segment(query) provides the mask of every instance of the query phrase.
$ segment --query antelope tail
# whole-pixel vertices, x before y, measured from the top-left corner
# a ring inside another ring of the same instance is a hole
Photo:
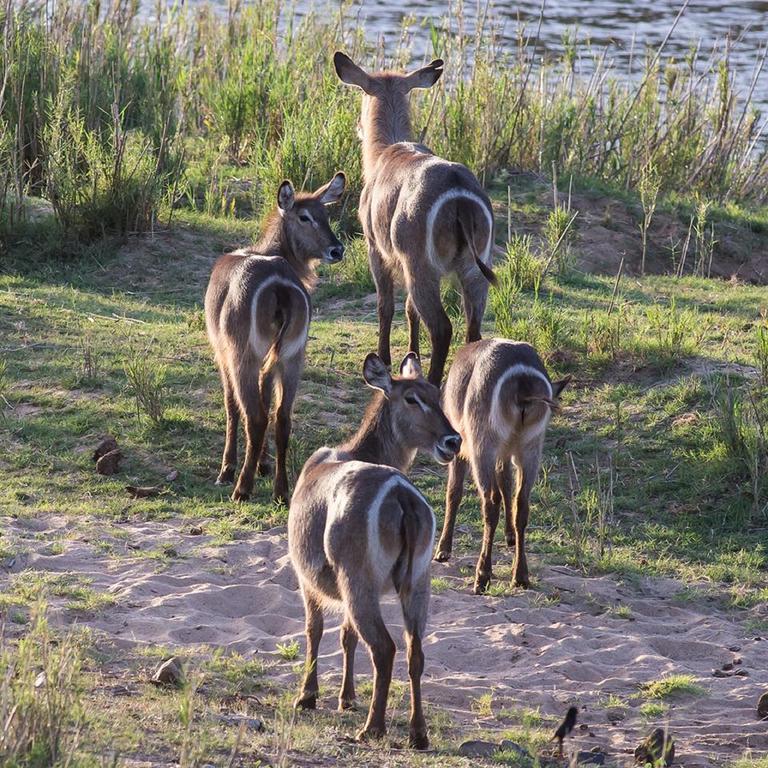
[[[533,396],[519,399],[519,404],[523,406],[539,403],[546,405],[554,413],[559,412],[560,408],[559,402],[550,398],[543,396]]]
[[[282,315],[282,322],[266,355],[262,363],[259,378],[259,390],[263,405],[266,405],[264,394],[264,389],[268,379],[279,359],[282,345],[286,332],[292,321],[292,302],[289,296],[283,304]]]
[[[475,230],[474,225],[475,215],[473,211],[480,203],[473,203],[471,206],[467,205],[459,205],[457,211],[459,224],[464,238],[480,271],[490,284],[497,285],[497,277],[490,267],[485,264],[480,258],[475,242]],[[488,236],[493,243],[493,229],[490,229]]]
[[[401,597],[407,597],[410,592],[413,581],[413,569],[415,554],[423,536],[422,521],[419,515],[419,501],[408,491],[397,494],[403,513],[401,521],[401,534],[403,542],[403,549],[394,570],[393,581],[396,589]]]

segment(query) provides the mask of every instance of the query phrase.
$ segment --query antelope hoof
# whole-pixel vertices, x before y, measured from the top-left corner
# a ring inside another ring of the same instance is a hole
[[[530,587],[530,583],[529,578],[527,573],[522,574],[516,574],[514,577],[514,582],[515,586],[527,589]]]
[[[233,492],[231,496],[231,500],[237,502],[243,502],[247,501],[250,497],[250,492],[236,488]]]
[[[233,482],[235,473],[234,469],[227,469],[221,471],[218,476],[214,484],[218,486],[231,484]]]
[[[409,747],[418,750],[425,750],[429,748],[429,740],[427,734],[424,732],[411,732],[409,735]]]
[[[340,712],[343,711],[356,709],[356,702],[354,698],[339,698],[338,709]]]
[[[378,740],[384,738],[386,734],[386,727],[367,726],[360,731],[359,731],[356,737],[356,741],[365,742],[373,740]]]
[[[316,709],[317,701],[317,693],[312,693],[306,692],[294,701],[294,709],[311,710]]]
[[[439,546],[435,555],[434,560],[438,562],[446,562],[450,559],[451,555],[451,550],[442,546]]]
[[[486,593],[491,581],[491,577],[490,574],[477,574],[474,587],[474,593],[477,595],[481,595]]]

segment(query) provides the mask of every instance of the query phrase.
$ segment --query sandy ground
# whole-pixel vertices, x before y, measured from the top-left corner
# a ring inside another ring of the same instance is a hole
[[[567,567],[546,567],[534,556],[533,571],[540,579],[538,589],[505,597],[478,597],[470,594],[466,569],[474,567],[473,555],[433,566],[433,575],[445,578],[454,587],[434,596],[426,642],[425,697],[431,706],[447,710],[461,735],[480,728],[504,728],[497,718],[482,718],[472,711],[472,701],[492,690],[494,710],[541,706],[542,713],[560,716],[572,702],[581,706],[580,721],[589,727],[578,731],[575,743],[583,750],[597,744],[621,764],[630,763],[631,750],[648,727],[637,714],[639,684],[673,672],[694,674],[708,694],[673,701],[668,723],[678,742],[678,765],[690,767],[718,765],[751,749],[756,756],[768,752],[768,727],[756,719],[755,706],[760,693],[768,689],[768,640],[749,636],[741,623],[713,603],[675,600],[683,585],[671,579],[649,579],[629,586],[609,577],[587,578]],[[150,643],[174,646],[218,646],[249,654],[274,654],[276,643],[298,638],[303,648],[303,607],[288,555],[284,528],[215,546],[209,536],[189,535],[190,521],[130,522],[108,528],[102,521],[74,522],[49,515],[9,521],[6,534],[17,541],[20,554],[0,572],[0,589],[11,575],[25,569],[78,573],[91,579],[93,588],[112,594],[117,604],[95,615],[75,615],[54,604],[53,620],[65,625],[74,621],[104,633],[117,645]],[[320,682],[332,690],[340,679],[338,618],[329,618],[321,647]],[[738,657],[749,676],[714,678],[712,670]],[[168,544],[180,554],[164,566],[140,554]],[[394,602],[386,599],[385,613],[399,648],[401,622]],[[612,693],[630,703],[624,715],[603,705]],[[631,621],[612,614],[606,608],[622,604],[631,607]],[[358,651],[358,678],[371,673],[366,655]],[[52,539],[64,543],[61,554],[44,554]],[[407,679],[402,654],[398,654],[395,676]],[[508,564],[509,552],[499,545],[496,556],[500,565]],[[96,538],[113,542],[112,553],[94,545]],[[280,682],[294,687],[294,673],[286,669]],[[326,708],[335,707],[335,692],[321,703]]]

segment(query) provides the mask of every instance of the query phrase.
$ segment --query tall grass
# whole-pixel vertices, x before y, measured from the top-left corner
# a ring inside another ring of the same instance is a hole
[[[16,647],[4,643],[0,656],[0,764],[22,768],[44,768],[71,765],[79,740],[83,717],[80,671],[82,660],[81,651],[72,635],[60,639],[53,636],[45,617],[44,607],[38,606],[35,610],[29,632],[18,643]]]
[[[150,229],[169,205],[221,201],[220,189],[225,178],[251,179],[256,211],[264,210],[281,178],[290,177],[299,187],[314,187],[344,167],[355,199],[360,187],[360,154],[355,133],[359,96],[337,84],[328,53],[341,46],[367,67],[415,65],[410,20],[395,51],[383,51],[367,41],[345,7],[331,6],[298,21],[280,0],[257,0],[246,8],[234,2],[226,16],[204,6],[175,5],[150,22],[139,18],[135,3],[116,3],[105,7],[66,0],[51,5],[9,0],[0,14],[2,73],[0,96],[0,216],[6,235],[24,214],[24,194],[48,195],[62,228],[81,239]],[[446,73],[434,90],[413,94],[414,129],[439,153],[467,164],[486,180],[505,167],[599,178],[629,189],[641,189],[649,167],[657,174],[659,194],[682,189],[711,201],[764,202],[768,197],[768,156],[760,147],[761,124],[749,96],[734,92],[728,46],[717,61],[703,61],[697,49],[681,62],[649,50],[641,80],[617,76],[605,54],[570,36],[564,54],[539,58],[522,29],[515,45],[502,45],[499,19],[478,10],[473,37],[456,33],[469,26],[461,5],[457,14],[432,24],[428,34],[432,51],[446,60]]]
[[[764,520],[768,514],[768,400],[757,390],[745,386],[737,387],[727,380],[717,383],[713,393],[721,438],[727,458],[731,460],[735,469],[735,480],[740,487],[746,480],[747,493],[751,499],[750,521]]]

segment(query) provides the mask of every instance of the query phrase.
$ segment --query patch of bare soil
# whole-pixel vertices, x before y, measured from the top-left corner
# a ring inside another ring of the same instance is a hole
[[[574,194],[572,198],[572,209],[580,211],[575,223],[577,235],[577,266],[589,273],[616,274],[623,256],[627,274],[639,274],[641,266],[642,242],[640,227],[642,211],[612,197]],[[762,285],[768,282],[768,237],[726,222],[717,222],[714,233],[715,243],[711,271],[712,277],[733,278]],[[664,212],[658,212],[654,215],[648,234],[649,241],[646,259],[646,272],[654,274],[674,273],[673,250],[678,261],[687,236],[689,224],[678,217]],[[686,260],[686,274],[692,270],[696,256],[694,238],[692,234]]]
[[[433,596],[425,652],[425,699],[431,706],[447,712],[455,723],[456,744],[479,723],[472,701],[492,691],[494,709],[539,706],[544,714],[560,717],[570,704],[577,704],[586,730],[577,729],[572,748],[587,749],[597,744],[622,765],[631,760],[632,751],[651,726],[639,717],[640,685],[672,673],[695,675],[705,693],[671,700],[668,722],[677,743],[677,760],[688,768],[714,766],[751,748],[758,754],[768,750],[768,729],[755,715],[758,696],[768,688],[767,640],[749,635],[736,617],[713,604],[679,600],[684,585],[672,579],[645,579],[631,587],[608,576],[588,578],[569,568],[538,565],[539,588],[505,597],[478,597],[469,593],[468,580],[461,574],[475,565],[472,555],[433,568],[433,575],[445,578],[452,588]],[[54,603],[53,620],[64,626],[76,621],[106,635],[118,648],[160,643],[175,646],[213,645],[247,654],[273,654],[277,643],[298,639],[303,646],[303,607],[288,555],[284,529],[275,529],[217,546],[208,535],[191,535],[189,522],[133,522],[122,526],[111,555],[93,546],[94,524],[88,522],[86,538],[61,517],[37,517],[34,533],[23,520],[7,525],[9,535],[28,551],[13,567],[80,574],[91,579],[93,588],[113,595],[117,604],[94,615],[73,615]],[[319,670],[327,690],[333,691],[340,681],[339,619],[329,617],[321,646]],[[161,570],[137,552],[169,546],[177,555]],[[385,599],[385,617],[401,650],[401,618],[393,600]],[[713,677],[713,670],[735,662],[748,674]],[[621,715],[603,705],[611,694],[619,697],[628,705]],[[297,684],[293,671],[276,672],[275,682],[287,688]],[[371,675],[370,664],[364,651],[358,652],[359,677]],[[46,543],[53,538],[65,539],[61,554],[46,554]],[[503,729],[503,718],[480,718],[481,728]],[[395,676],[407,680],[403,653],[398,653]],[[499,546],[497,564],[508,564],[509,552]],[[632,614],[624,619],[610,608],[625,605]],[[334,709],[336,696],[329,696],[320,706]],[[9,578],[0,573],[0,587]]]

